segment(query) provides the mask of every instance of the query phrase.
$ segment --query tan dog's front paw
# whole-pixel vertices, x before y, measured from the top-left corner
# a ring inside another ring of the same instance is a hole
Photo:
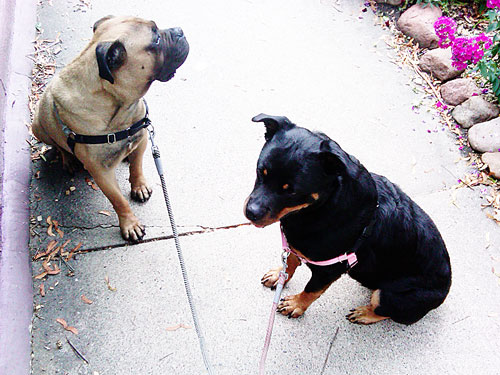
[[[306,310],[312,302],[306,297],[308,293],[302,292],[301,293],[283,298],[278,306],[277,311],[283,315],[287,315],[289,319],[290,318],[297,318],[304,314]]]
[[[151,196],[152,192],[152,188],[150,188],[145,182],[136,185],[132,185],[131,188],[131,198],[136,201],[141,202],[146,202]]]
[[[366,325],[375,323],[388,318],[389,317],[378,316],[380,315],[375,314],[374,309],[372,305],[365,306],[361,306],[351,310],[349,314],[346,315],[346,317],[350,322],[358,324],[362,324]]]
[[[276,288],[277,282],[278,284],[279,274],[282,269],[282,267],[277,267],[279,268],[272,269],[267,272],[261,279],[261,283],[265,286],[272,289]]]
[[[139,241],[144,237],[146,233],[145,228],[134,215],[130,215],[126,217],[119,217],[120,227],[122,236],[125,240],[130,241],[135,243]]]

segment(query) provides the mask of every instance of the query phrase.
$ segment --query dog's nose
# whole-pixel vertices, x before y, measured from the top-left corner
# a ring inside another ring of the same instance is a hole
[[[184,36],[183,30],[179,27],[174,27],[176,28],[170,28],[169,31],[172,37],[178,39]]]
[[[253,222],[261,220],[266,215],[267,211],[268,210],[259,205],[254,203],[249,203],[251,204],[247,204],[245,211],[245,215],[249,220]]]

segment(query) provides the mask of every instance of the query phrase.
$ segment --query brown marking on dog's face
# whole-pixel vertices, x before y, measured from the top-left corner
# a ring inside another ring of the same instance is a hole
[[[273,216],[269,213],[261,219],[256,221],[252,221],[252,224],[257,227],[262,228],[272,224],[278,221],[285,216],[293,212],[295,212],[310,206],[310,203],[306,203],[295,206],[283,208],[277,215]],[[245,203],[245,212],[248,202],[248,197]]]

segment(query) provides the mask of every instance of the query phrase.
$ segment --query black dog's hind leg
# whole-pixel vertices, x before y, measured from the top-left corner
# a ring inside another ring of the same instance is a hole
[[[372,293],[371,300],[369,305],[361,306],[351,310],[349,314],[346,317],[349,321],[354,323],[361,324],[372,324],[380,321],[389,318],[389,316],[378,315],[375,311],[380,312],[376,310],[380,305],[380,289],[377,289]]]
[[[311,266],[307,265],[311,268],[312,274],[311,278],[302,292],[296,295],[293,295],[283,298],[279,305],[277,311],[284,315],[288,315],[289,318],[297,318],[301,316],[311,304],[323,294],[333,282],[341,276],[342,272],[332,272],[332,267],[325,267]],[[339,267],[333,267],[333,269],[337,269]]]
[[[347,315],[348,320],[354,323],[365,324],[370,324],[379,321],[388,317],[398,323],[409,325],[418,321],[431,310],[437,308],[445,299],[449,289],[449,284],[444,283],[443,287],[433,289],[423,286],[424,282],[420,282],[411,278],[382,283],[379,289],[374,292],[372,296],[372,304],[356,308]]]

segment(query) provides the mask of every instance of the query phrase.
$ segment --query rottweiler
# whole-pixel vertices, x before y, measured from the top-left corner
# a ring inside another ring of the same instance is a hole
[[[416,322],[443,303],[451,287],[451,270],[450,259],[444,242],[432,219],[397,186],[383,176],[371,173],[354,157],[343,151],[339,145],[324,134],[296,126],[286,117],[261,114],[253,117],[252,122],[263,122],[266,128],[265,143],[258,159],[255,185],[244,206],[245,215],[256,227],[263,227],[279,221],[291,251],[287,261],[288,282],[301,262],[305,262],[313,274],[301,293],[283,298],[277,308],[280,313],[296,319],[336,280],[345,273],[373,291],[369,305],[353,308],[346,317],[351,323],[370,324],[389,318],[396,322],[408,325]],[[280,268],[274,268],[264,275],[261,281],[266,287],[276,287]],[[309,263],[326,261],[339,257],[340,262],[326,266]]]

